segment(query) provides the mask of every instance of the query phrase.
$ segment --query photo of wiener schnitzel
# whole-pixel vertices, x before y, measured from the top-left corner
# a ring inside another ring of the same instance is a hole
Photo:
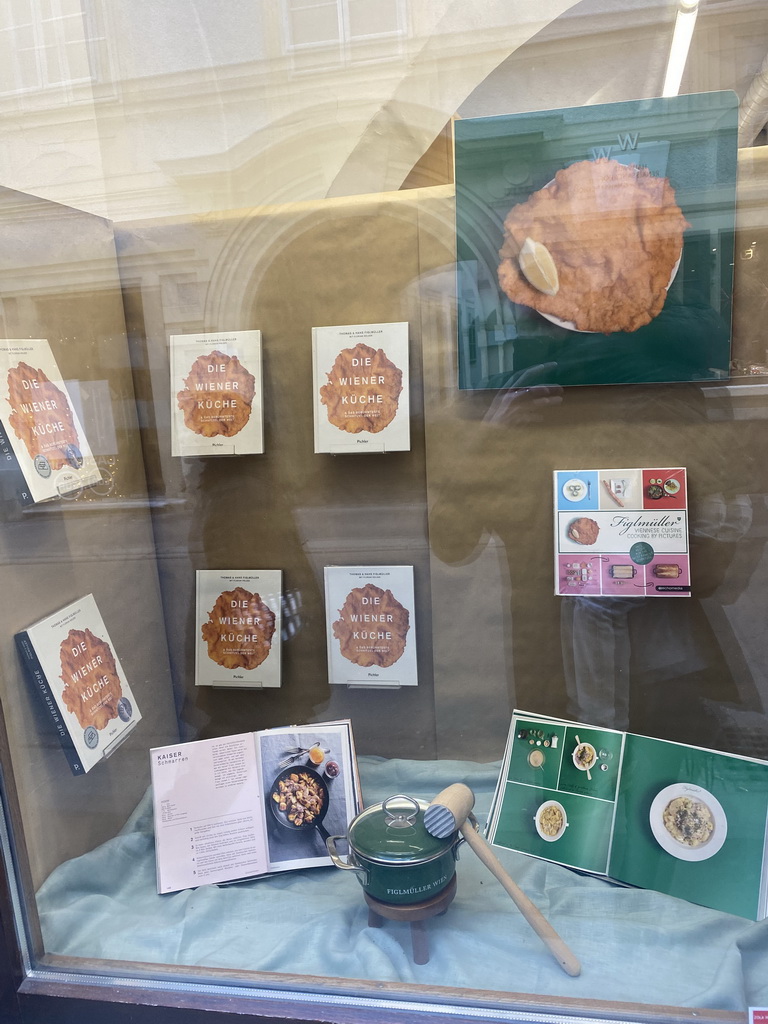
[[[217,664],[228,669],[242,669],[251,670],[260,666],[270,654],[275,628],[276,616],[257,593],[253,593],[240,586],[233,590],[221,593],[208,613],[208,621],[201,625],[201,635],[207,646],[208,657]]]
[[[510,210],[504,222],[504,243],[499,251],[498,282],[508,299],[553,317],[578,331],[604,333],[633,332],[652,321],[661,311],[682,250],[684,231],[690,226],[677,203],[674,190],[667,178],[653,176],[647,169],[603,157],[593,161],[580,161],[558,171],[553,180]]]
[[[328,421],[342,431],[353,434],[362,432],[379,433],[394,420],[398,410],[398,401],[402,388],[403,371],[395,365],[381,348],[376,350],[362,342],[352,348],[344,348],[337,356],[325,383],[320,389],[321,402],[327,409]]]
[[[93,634],[91,630],[71,629],[66,638],[60,645],[61,678],[64,684],[61,697],[68,710],[76,716],[82,729],[91,727],[102,731],[111,720],[117,718],[119,701],[122,696],[122,687],[114,656],[109,643]]]
[[[197,358],[192,365],[184,382],[184,389],[177,393],[178,408],[183,412],[185,427],[202,437],[233,437],[245,427],[250,417],[255,390],[255,377],[244,367],[236,356],[215,350]]]
[[[82,457],[78,462],[80,441],[71,407],[67,395],[49,379],[42,369],[33,367],[23,361],[9,370],[7,377],[8,401],[12,411],[9,421],[16,435],[24,444],[31,459],[43,455],[53,471],[68,465],[78,469],[82,464]]]
[[[403,655],[410,626],[410,613],[394,596],[391,590],[383,590],[378,586],[368,583],[363,588],[352,588],[339,612],[340,618],[332,624],[333,636],[338,640],[342,656],[357,665],[364,667],[378,666],[385,668],[392,666]]]

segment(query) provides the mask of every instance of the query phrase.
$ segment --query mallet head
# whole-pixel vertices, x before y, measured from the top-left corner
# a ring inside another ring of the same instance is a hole
[[[456,783],[441,791],[431,802],[424,815],[424,825],[428,832],[438,838],[446,838],[453,832],[461,828],[473,808],[475,799],[473,791],[463,783]]]

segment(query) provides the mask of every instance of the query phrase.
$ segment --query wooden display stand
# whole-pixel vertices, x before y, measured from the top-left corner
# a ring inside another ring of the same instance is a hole
[[[429,949],[428,938],[424,923],[427,919],[444,914],[455,897],[457,885],[455,874],[447,886],[431,899],[418,903],[403,905],[396,905],[382,902],[365,893],[365,899],[369,908],[368,923],[369,927],[378,928],[382,926],[384,919],[409,922],[411,927],[411,937],[414,962],[420,966],[429,962]]]

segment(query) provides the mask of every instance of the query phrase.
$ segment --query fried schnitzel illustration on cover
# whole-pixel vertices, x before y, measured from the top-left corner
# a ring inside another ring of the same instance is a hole
[[[0,339],[0,431],[3,451],[16,465],[18,483],[16,490],[23,505],[74,495],[85,487],[100,482],[102,477],[48,341],[44,339]]]

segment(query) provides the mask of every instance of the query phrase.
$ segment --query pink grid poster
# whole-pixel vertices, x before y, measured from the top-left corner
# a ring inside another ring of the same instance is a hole
[[[650,597],[687,597],[691,594],[688,533],[688,499],[686,469],[679,467],[653,467],[628,469],[562,470],[554,472],[555,546],[555,595],[603,595]]]

